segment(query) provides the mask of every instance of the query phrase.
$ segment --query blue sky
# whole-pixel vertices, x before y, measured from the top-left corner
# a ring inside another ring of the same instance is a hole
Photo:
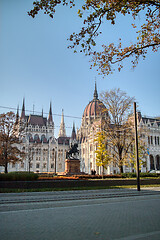
[[[48,114],[50,101],[52,101],[53,114],[60,114],[64,108],[65,122],[67,129],[67,134],[70,135],[74,120],[77,128],[80,126],[82,115],[85,107],[93,97],[95,77],[96,78],[98,91],[99,92],[118,87],[127,92],[128,96],[135,96],[143,115],[152,116],[160,116],[159,106],[159,102],[160,83],[159,79],[160,73],[160,58],[159,53],[153,53],[150,51],[145,61],[141,60],[136,69],[132,70],[131,66],[128,61],[125,67],[121,72],[117,72],[104,78],[97,73],[96,69],[90,69],[89,58],[80,53],[74,54],[72,50],[66,49],[69,44],[67,39],[72,32],[77,31],[81,25],[81,20],[77,16],[77,11],[78,7],[72,10],[66,7],[58,9],[53,20],[41,12],[34,20],[26,14],[32,7],[32,0],[0,0],[0,81],[1,85],[0,104],[0,114],[10,110],[1,107],[17,108],[17,105],[22,106],[23,97],[25,97],[26,110],[33,110],[33,104],[35,112],[41,112],[43,107],[44,113]],[[118,17],[116,26],[112,27],[108,24],[103,26],[103,36],[97,41],[98,45],[102,42],[117,40],[120,36],[127,42],[131,42],[134,34],[130,27],[130,23],[129,19]],[[55,126],[55,136],[57,136],[61,119],[60,116],[53,115]],[[75,116],[79,118],[66,117],[68,116]]]

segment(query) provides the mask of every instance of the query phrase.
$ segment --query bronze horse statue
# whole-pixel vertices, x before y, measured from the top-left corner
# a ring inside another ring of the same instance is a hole
[[[72,156],[73,153],[73,157],[76,153],[79,154],[78,145],[76,142],[73,146],[72,143],[70,148],[66,153],[66,158],[69,158],[69,160]]]

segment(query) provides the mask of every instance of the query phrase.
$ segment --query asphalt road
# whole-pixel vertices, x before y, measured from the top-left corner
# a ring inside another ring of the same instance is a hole
[[[37,193],[3,194],[0,195],[0,237],[4,240],[17,240],[21,239],[26,240],[79,240],[93,240],[98,239],[103,240],[114,239],[153,239],[160,239],[160,188],[140,191],[140,193],[135,190],[110,190],[55,192]]]

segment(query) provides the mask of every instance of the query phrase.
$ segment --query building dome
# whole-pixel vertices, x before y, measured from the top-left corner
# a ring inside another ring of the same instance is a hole
[[[89,103],[86,107],[84,111],[83,116],[84,118],[93,117],[99,116],[107,114],[108,117],[108,111],[106,109],[105,105],[98,99],[98,95],[96,85],[95,83],[95,87],[94,96],[93,100],[89,102]]]

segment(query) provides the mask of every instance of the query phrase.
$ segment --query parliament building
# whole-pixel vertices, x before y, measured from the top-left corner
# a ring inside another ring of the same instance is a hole
[[[81,125],[79,129],[75,130],[74,123],[71,136],[66,136],[66,134],[63,109],[62,114],[58,138],[55,138],[54,133],[54,123],[52,115],[52,107],[50,102],[48,118],[43,116],[43,110],[41,115],[29,114],[31,115],[26,115],[25,108],[25,101],[23,100],[21,115],[17,110],[17,115],[19,122],[25,126],[25,136],[20,147],[26,153],[25,159],[21,162],[13,164],[11,162],[8,167],[8,171],[29,171],[42,173],[46,172],[50,173],[63,174],[65,171],[65,167],[66,153],[70,147],[71,144],[75,142],[78,143],[79,155],[81,172],[91,174],[92,169],[98,174],[102,174],[102,169],[96,165],[96,144],[94,140],[97,132],[99,132],[102,121],[108,118],[109,114],[104,105],[99,99],[96,84],[95,86],[93,98],[87,105],[83,112]],[[138,112],[138,128],[142,129],[148,129],[141,135],[147,146],[146,165],[142,167],[141,171],[160,170],[160,118],[150,118],[144,117]],[[119,172],[119,169],[112,162],[105,171],[105,174],[114,174]],[[124,166],[124,172],[130,172],[131,168]],[[3,171],[2,166],[0,171]]]

